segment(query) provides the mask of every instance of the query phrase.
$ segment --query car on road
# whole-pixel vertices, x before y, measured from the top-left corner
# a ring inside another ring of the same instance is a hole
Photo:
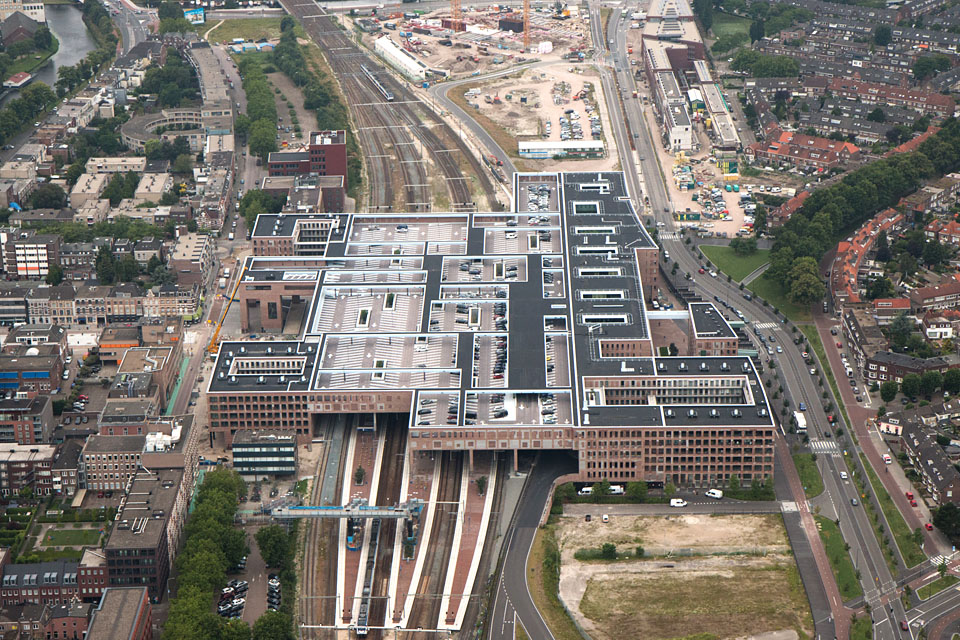
[[[840,478],[844,480],[848,479],[848,475],[847,472],[843,471],[841,471],[839,475],[840,475]]]
[[[836,346],[838,349],[842,349],[842,342],[836,342]]]
[[[905,631],[909,631],[909,626],[905,620],[901,620],[900,622],[900,626],[901,630]]]
[[[918,505],[917,501],[915,500],[910,500],[910,503],[911,507],[917,507]]]
[[[802,354],[801,354],[804,359],[808,358],[809,356],[808,352],[804,351],[803,350]]]
[[[926,523],[925,526],[926,530],[931,531],[932,531],[934,527],[933,526],[931,523]]]
[[[851,498],[850,501],[852,506],[858,506],[859,504],[858,500],[855,498]]]
[[[782,347],[779,345],[777,345],[776,349],[777,353],[782,353],[783,351]]]
[[[698,271],[698,273],[703,274],[706,272],[704,268],[700,268]]]
[[[816,369],[811,367],[809,371],[810,373],[810,375],[816,375]]]
[[[675,507],[680,508],[685,507],[689,504],[685,500],[677,498],[672,498],[670,501],[670,507]]]
[[[855,398],[856,402],[862,402],[863,400],[862,396],[858,395]]]
[[[850,386],[855,388],[857,385],[856,380],[852,379],[849,380]]]
[[[608,523],[609,521],[609,515],[607,514],[603,514],[602,517],[602,522],[604,523]]]

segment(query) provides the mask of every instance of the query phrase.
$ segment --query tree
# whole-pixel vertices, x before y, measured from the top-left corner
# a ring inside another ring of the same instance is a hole
[[[916,374],[907,374],[903,379],[901,385],[901,390],[904,395],[910,397],[914,397],[920,392],[921,386],[921,377]]]
[[[251,640],[251,629],[249,625],[242,620],[237,619],[233,619],[227,621],[220,636],[220,640]]]
[[[354,475],[354,482],[358,485],[362,485],[365,478],[366,471],[363,467],[358,465]]]
[[[735,238],[731,240],[729,245],[736,255],[741,256],[746,256],[751,255],[757,252],[757,242],[756,238],[750,237],[745,238]]]
[[[39,51],[43,51],[49,49],[53,42],[53,37],[50,29],[46,26],[40,26],[34,34],[33,39],[33,46]]]
[[[603,543],[601,546],[601,558],[609,560],[615,560],[617,557],[617,552],[615,544],[611,543]]]
[[[892,40],[892,31],[890,25],[881,24],[875,28],[873,35],[874,44],[880,47],[886,47]]]
[[[763,20],[755,20],[750,24],[749,33],[751,43],[763,39],[765,35],[765,25]]]
[[[886,403],[890,402],[894,400],[899,390],[899,386],[896,382],[891,380],[883,383],[880,387],[880,391],[881,399]]]
[[[740,488],[740,480],[738,474],[734,474],[730,476],[728,485],[731,493],[736,493]]]
[[[194,156],[191,154],[181,154],[176,157],[172,167],[174,173],[186,174],[192,171],[194,163]]]
[[[45,183],[36,188],[29,198],[31,208],[41,208],[60,209],[64,207],[66,203],[66,195],[63,189],[58,185],[49,183]]]
[[[882,123],[886,121],[886,117],[885,113],[881,107],[877,107],[867,115],[867,120],[875,122]]]
[[[946,502],[941,507],[936,510],[932,523],[948,537],[952,539],[960,536],[960,508],[950,502]]]
[[[627,482],[625,489],[625,495],[630,502],[635,502],[640,503],[645,502],[648,491],[647,483],[642,481],[636,482]]]
[[[101,285],[107,285],[114,284],[116,280],[116,260],[108,246],[101,246],[95,260],[95,268],[98,279]]]
[[[486,490],[488,481],[487,476],[484,475],[477,478],[476,483],[478,494],[482,496],[484,495]]]
[[[934,370],[924,371],[921,377],[921,390],[924,395],[932,395],[936,390],[940,388],[943,382],[943,375],[938,371]]]
[[[62,268],[57,264],[50,264],[49,267],[47,276],[45,278],[45,283],[55,286],[60,284],[64,278],[64,274]]]
[[[819,274],[819,268],[815,260],[809,256],[795,260],[787,278],[789,289],[788,297],[795,303],[808,305],[823,298],[827,290]]]
[[[675,495],[677,490],[675,485],[671,482],[667,482],[664,487],[664,492],[667,497],[671,497],[671,496]]]
[[[944,373],[943,386],[944,390],[952,394],[957,394],[960,390],[960,369],[949,369]]]
[[[931,241],[924,244],[922,255],[922,260],[925,265],[932,268],[945,264],[952,256],[953,252],[949,246],[936,241]]]
[[[296,22],[291,16],[287,15],[281,21],[280,25],[281,33],[285,32],[292,29],[296,27]]]
[[[915,80],[922,83],[926,79],[935,75],[937,69],[937,65],[933,56],[921,56],[916,59],[913,65],[912,70]]]
[[[252,640],[295,640],[295,634],[293,633],[291,620],[288,615],[280,612],[268,611],[256,620],[253,626],[251,637]]]
[[[133,282],[139,275],[139,265],[133,255],[128,253],[120,261],[116,263],[116,279],[120,282]]]
[[[713,0],[694,0],[694,12],[699,19],[705,31],[709,31],[711,29],[713,21]]]
[[[159,205],[164,206],[171,206],[179,203],[180,198],[175,192],[171,191],[167,191],[162,194]]]
[[[289,535],[283,527],[279,525],[270,525],[261,528],[256,532],[255,539],[261,554],[265,562],[268,567],[279,567],[283,566],[290,547],[290,539]]]
[[[594,502],[600,502],[601,498],[609,495],[611,488],[611,484],[608,479],[603,479],[593,485],[591,495]]]
[[[192,218],[187,221],[187,231],[191,233],[197,232],[199,227],[196,219]]]
[[[158,17],[160,20],[169,19],[184,19],[184,13],[179,3],[170,1],[165,1],[160,3],[158,10]]]
[[[892,343],[896,348],[901,349],[906,345],[907,341],[915,328],[915,322],[904,312],[896,316],[889,326],[887,330]]]
[[[767,215],[764,207],[759,205],[758,204],[754,217],[754,231],[756,236],[759,236],[766,231],[767,223]]]
[[[258,156],[266,163],[268,154],[277,150],[274,126],[268,121],[264,119],[255,121],[251,126],[248,145],[252,154]]]

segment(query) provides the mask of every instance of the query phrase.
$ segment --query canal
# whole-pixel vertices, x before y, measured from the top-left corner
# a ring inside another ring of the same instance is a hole
[[[59,42],[59,50],[43,66],[33,72],[34,80],[42,82],[54,89],[57,78],[57,70],[62,66],[73,66],[98,47],[96,43],[89,33],[82,19],[82,11],[78,5],[46,5],[47,24]],[[6,90],[0,99],[0,105],[20,95],[18,90]]]

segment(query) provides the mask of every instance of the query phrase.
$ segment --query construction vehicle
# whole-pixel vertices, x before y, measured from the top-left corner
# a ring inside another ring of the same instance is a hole
[[[214,331],[207,349],[210,356],[214,358],[219,348],[220,334],[223,324],[231,306],[236,297],[246,269],[246,264],[239,273],[235,284],[231,292],[220,318]]]

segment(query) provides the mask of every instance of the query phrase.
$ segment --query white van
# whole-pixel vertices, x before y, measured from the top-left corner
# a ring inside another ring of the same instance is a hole
[[[585,486],[578,491],[578,495],[581,496],[588,496],[592,495],[592,487],[590,486]]]
[[[892,459],[890,455],[888,454],[883,454],[882,458],[885,464],[892,464]]]
[[[624,495],[625,491],[623,485],[611,485],[610,490],[610,495]]]
[[[707,491],[703,494],[707,497],[717,499],[717,500],[722,499],[723,495],[722,490],[716,489],[711,489]]]
[[[672,498],[670,501],[670,507],[677,507],[681,508],[687,506],[688,503],[685,500],[677,498]]]

